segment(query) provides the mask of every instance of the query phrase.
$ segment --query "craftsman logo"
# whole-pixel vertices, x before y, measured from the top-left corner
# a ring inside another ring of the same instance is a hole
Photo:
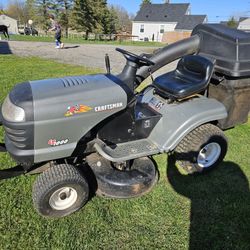
[[[67,139],[58,141],[55,139],[51,139],[48,141],[48,145],[53,146],[58,146],[62,145],[67,144],[69,140]]]
[[[76,104],[78,105],[70,106],[68,107],[67,112],[63,115],[67,117],[72,116],[76,114],[90,112],[88,111],[92,110],[92,108],[88,106],[80,104],[81,105]]]
[[[113,103],[115,104],[110,104],[99,106],[98,106],[94,108],[95,112],[99,112],[116,109],[123,107],[123,103]]]

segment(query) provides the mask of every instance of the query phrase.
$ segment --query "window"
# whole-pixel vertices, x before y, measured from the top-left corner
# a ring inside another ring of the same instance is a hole
[[[164,25],[160,25],[160,32],[161,34],[164,33],[165,29],[164,31]]]
[[[144,25],[143,23],[140,27],[140,33],[144,33]]]

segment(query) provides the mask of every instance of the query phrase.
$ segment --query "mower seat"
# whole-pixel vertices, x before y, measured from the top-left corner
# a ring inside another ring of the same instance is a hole
[[[213,72],[214,67],[214,63],[207,59],[203,57],[196,55],[189,55],[181,58],[175,70],[160,76],[155,79],[153,83],[156,89],[156,93],[157,93],[165,98],[169,98],[173,100],[183,99],[188,97],[194,94],[199,93],[207,88],[208,85]]]

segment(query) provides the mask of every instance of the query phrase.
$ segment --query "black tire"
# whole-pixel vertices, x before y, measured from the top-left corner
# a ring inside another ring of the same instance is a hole
[[[189,174],[206,172],[213,169],[221,163],[226,154],[227,150],[227,140],[222,130],[214,125],[210,124],[204,124],[190,132],[187,136],[183,138],[176,148],[174,154],[176,161],[177,165],[183,169]]]
[[[78,210],[85,205],[88,200],[89,194],[89,188],[88,184],[86,180],[74,166],[66,164],[61,164],[59,165],[54,165],[38,176],[33,186],[33,192],[32,194],[34,206],[38,212],[40,214],[46,217],[63,217],[72,213]]]

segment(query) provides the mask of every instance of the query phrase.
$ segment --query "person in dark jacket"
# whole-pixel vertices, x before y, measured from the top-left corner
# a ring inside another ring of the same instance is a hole
[[[55,37],[56,47],[54,48],[59,49],[64,47],[64,45],[61,41],[61,28],[60,24],[56,21],[55,20],[54,16],[52,15],[48,16],[50,17],[51,25],[52,28],[48,30],[51,31],[55,31]]]

